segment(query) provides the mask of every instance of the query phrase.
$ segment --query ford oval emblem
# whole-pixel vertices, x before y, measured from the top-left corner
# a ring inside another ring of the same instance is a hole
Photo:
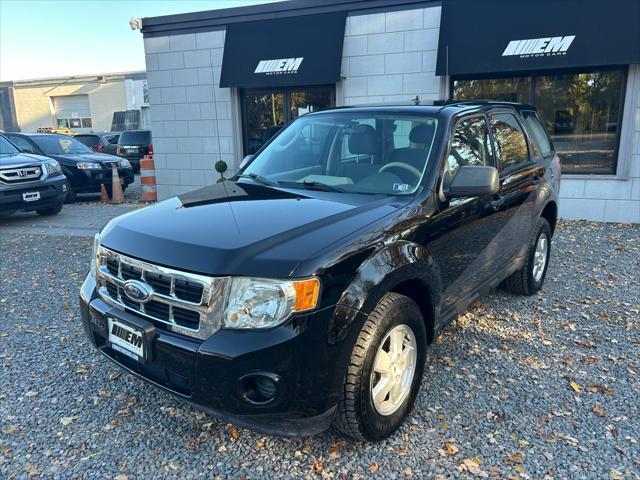
[[[124,284],[123,288],[124,292],[127,297],[135,302],[144,303],[148,302],[151,298],[153,294],[153,289],[147,284],[137,280],[127,280]]]

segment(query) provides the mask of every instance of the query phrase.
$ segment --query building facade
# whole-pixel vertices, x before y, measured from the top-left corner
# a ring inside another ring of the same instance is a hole
[[[284,125],[305,113],[337,106],[444,101],[450,99],[491,99],[533,103],[538,107],[563,163],[561,215],[565,218],[640,223],[640,33],[633,19],[640,15],[640,4],[629,0],[567,0],[563,2],[487,0],[426,1],[422,0],[294,0],[287,2],[142,19],[159,198],[166,198],[214,182],[217,177],[212,165],[222,158],[234,172],[244,156],[254,153]],[[590,20],[605,19],[616,28],[589,29]]]
[[[125,73],[49,78],[4,82],[0,86],[0,118],[2,122],[0,129],[7,131],[20,131],[27,132],[46,127],[67,128],[75,132],[110,131],[114,125],[114,112],[130,112],[128,116],[138,119],[132,127],[143,128],[145,118],[150,123],[145,72],[129,72]]]

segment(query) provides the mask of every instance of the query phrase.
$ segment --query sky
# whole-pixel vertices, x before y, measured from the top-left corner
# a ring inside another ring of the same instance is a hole
[[[141,31],[132,31],[129,25],[131,17],[146,17],[233,7],[267,2],[271,0],[41,0],[0,0],[0,81],[28,79],[47,77],[145,70],[143,41]]]

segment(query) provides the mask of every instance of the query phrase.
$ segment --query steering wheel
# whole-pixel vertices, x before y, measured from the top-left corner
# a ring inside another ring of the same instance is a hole
[[[422,174],[419,170],[412,166],[402,162],[390,162],[379,169],[378,173],[381,173],[386,170],[392,168],[399,168],[407,171],[413,174],[419,180]]]

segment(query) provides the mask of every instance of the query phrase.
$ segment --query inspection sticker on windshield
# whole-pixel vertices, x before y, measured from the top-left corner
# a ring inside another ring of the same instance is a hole
[[[394,183],[393,186],[393,190],[397,192],[403,192],[408,191],[410,187],[409,184],[403,183]]]

